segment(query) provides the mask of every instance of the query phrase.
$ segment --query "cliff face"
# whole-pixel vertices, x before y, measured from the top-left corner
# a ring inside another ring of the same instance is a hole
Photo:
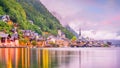
[[[68,38],[72,38],[73,34],[66,29],[67,28],[62,27],[62,25],[60,23],[47,9],[39,0],[0,0],[0,15],[4,15],[5,14],[10,15],[11,20],[16,23],[19,23],[20,29],[28,29],[33,30],[41,34],[44,32],[49,32],[50,34],[57,35],[57,30],[58,28],[62,30],[66,35]],[[28,22],[30,21],[34,22],[32,23]]]

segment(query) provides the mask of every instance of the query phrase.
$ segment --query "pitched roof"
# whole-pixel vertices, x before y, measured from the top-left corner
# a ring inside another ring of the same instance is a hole
[[[8,37],[8,34],[6,34],[2,32],[0,32],[0,37]]]

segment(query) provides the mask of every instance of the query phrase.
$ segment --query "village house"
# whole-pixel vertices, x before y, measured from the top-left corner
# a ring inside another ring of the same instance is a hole
[[[69,39],[67,39],[65,34],[60,30],[58,30],[58,34],[56,42],[57,45],[59,45],[59,47],[68,47],[70,42]]]
[[[63,33],[59,28],[57,37],[60,38],[66,38],[64,33]]]
[[[4,16],[0,16],[0,19],[4,22],[8,22],[10,19],[9,15],[2,15]]]
[[[65,38],[57,38],[56,41],[56,45],[58,45],[60,47],[68,47],[70,42],[69,39]]]
[[[0,32],[0,46],[6,46],[7,44],[7,42],[8,34],[3,33],[5,32]]]
[[[14,43],[14,46],[19,46],[19,36],[17,32],[16,31],[13,35],[12,33],[11,40],[12,42],[10,43]]]
[[[13,23],[10,19],[9,15],[2,15],[4,16],[0,16],[0,20],[3,20],[1,21],[8,23],[6,24],[12,25]]]
[[[0,39],[1,37],[0,42],[0,46],[19,46],[19,39],[18,41],[19,37],[17,33],[11,34],[13,35],[5,34],[4,32],[0,32]]]
[[[51,47],[52,46],[65,47],[69,45],[69,40],[66,38],[64,33],[60,30],[58,30],[58,34],[57,37],[52,35],[50,35],[47,39],[47,45],[48,43]]]
[[[52,42],[50,43],[55,43],[56,39],[56,37],[52,35],[51,35],[47,38],[47,42],[49,43]]]
[[[22,30],[23,34],[23,36],[28,38],[32,40],[36,40],[39,39],[39,34],[34,32],[35,31],[27,30]]]
[[[34,41],[34,45],[35,44],[38,46],[44,46],[42,45],[43,43],[43,39],[41,39],[41,36],[37,33],[31,30],[22,30],[23,36],[25,39],[26,40],[27,40],[26,46],[27,45],[32,46],[32,45]]]
[[[37,39],[37,47],[45,47],[46,43],[46,41],[42,36],[38,36],[40,37]]]
[[[55,45],[56,43],[57,37],[53,36],[55,35],[51,35],[47,37],[46,45],[47,44],[46,46],[51,46],[51,47]]]

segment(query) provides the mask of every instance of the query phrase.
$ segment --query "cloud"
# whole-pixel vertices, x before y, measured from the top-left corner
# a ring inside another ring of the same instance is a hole
[[[102,30],[90,29],[90,26],[88,29],[84,29],[86,28],[86,26],[84,26],[85,28],[81,27],[79,27],[82,28],[82,35],[83,37],[87,37],[98,40],[104,39],[105,40],[111,39],[112,40],[120,40],[120,34],[118,34],[119,32],[114,31],[110,30],[112,31],[106,30]],[[79,33],[79,28],[77,26],[76,28],[76,24],[71,23],[69,24],[72,28],[73,29],[78,33]],[[78,26],[83,25],[85,24],[77,24]]]
[[[62,18],[63,16],[63,18],[69,15],[71,15],[77,12],[78,12],[77,8],[73,8],[76,7],[70,4],[74,1],[72,0],[68,0],[70,1],[64,0],[40,0],[49,10],[50,11],[55,11],[59,14],[60,14]]]
[[[99,31],[90,30],[86,31],[82,31],[82,35],[85,37],[93,38],[94,39],[99,40],[103,39],[106,40],[110,39],[115,40],[120,40],[120,35],[116,35],[118,34],[116,33],[105,31]]]

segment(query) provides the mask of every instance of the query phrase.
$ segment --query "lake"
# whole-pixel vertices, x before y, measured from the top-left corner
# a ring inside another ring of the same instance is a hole
[[[120,61],[120,48],[118,47],[114,47],[116,48],[0,48],[0,68],[120,68],[120,64],[118,63],[120,63],[119,59]]]

